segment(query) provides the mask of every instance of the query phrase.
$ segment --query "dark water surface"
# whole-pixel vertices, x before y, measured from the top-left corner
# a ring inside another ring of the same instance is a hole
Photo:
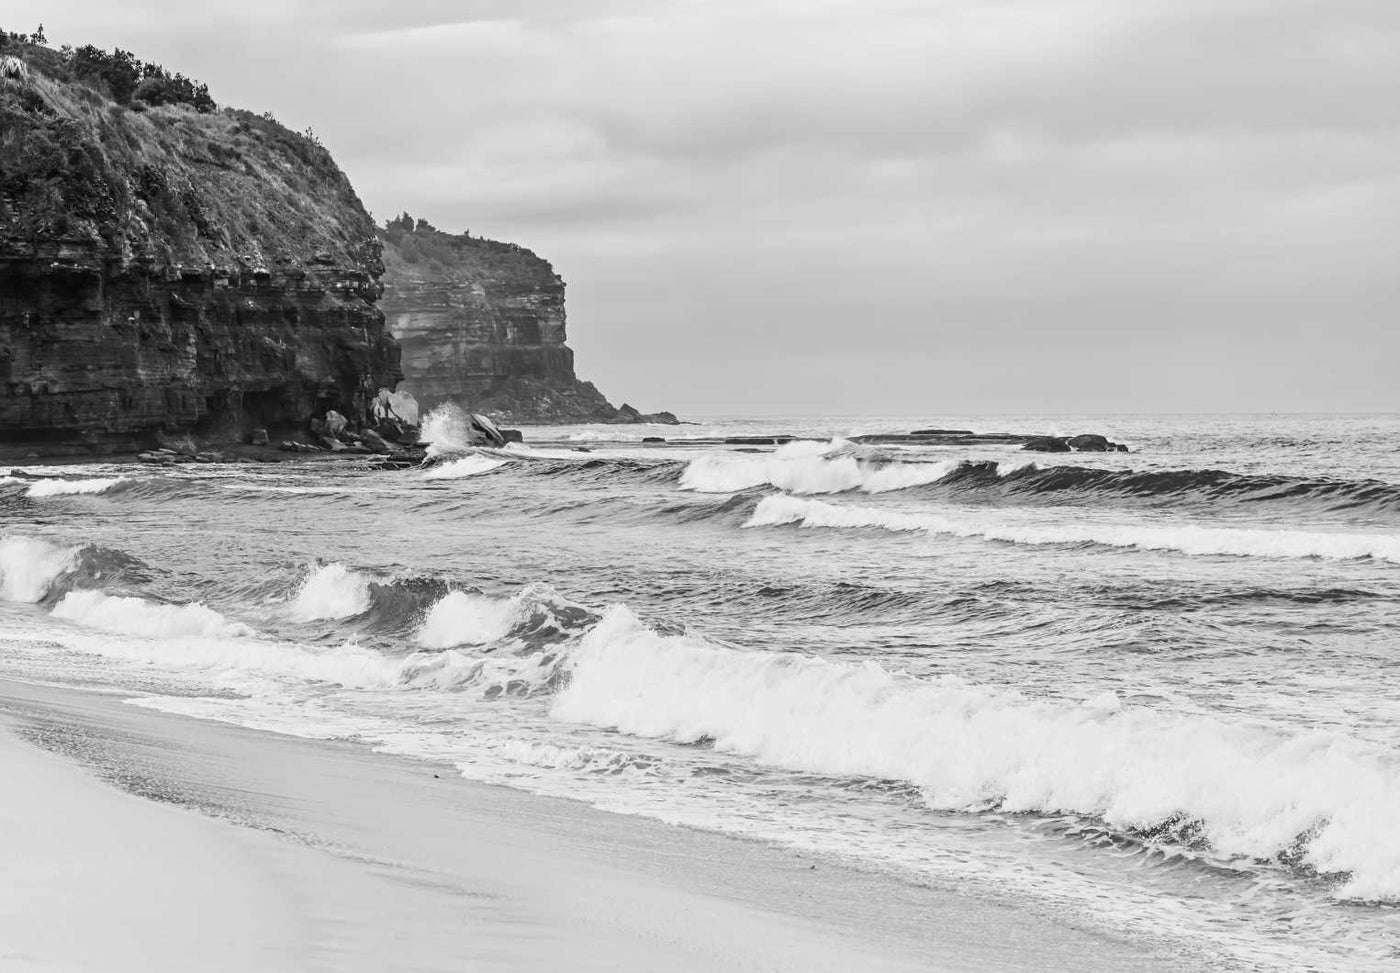
[[[1400,417],[1227,416],[721,421],[682,434],[788,432],[816,437],[775,450],[644,446],[607,427],[533,430],[533,447],[498,453],[467,452],[451,416],[430,424],[446,462],[428,471],[375,472],[351,462],[157,468],[102,465],[31,470],[45,479],[0,477],[0,674],[65,683],[128,688],[140,705],[303,735],[357,739],[394,753],[452,760],[467,776],[820,851],[982,895],[1014,897],[1083,922],[1189,939],[1218,963],[1261,968],[1391,969],[1400,956]],[[1041,456],[999,447],[861,448],[836,437],[935,426],[1056,433],[1103,431],[1135,452]]]

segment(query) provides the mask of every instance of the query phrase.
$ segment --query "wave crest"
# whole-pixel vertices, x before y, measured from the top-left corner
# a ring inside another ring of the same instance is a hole
[[[447,649],[465,645],[480,646],[511,639],[533,648],[561,641],[579,633],[598,617],[586,608],[564,598],[546,584],[529,585],[511,598],[495,598],[480,594],[461,591],[449,592],[428,611],[417,635],[418,645],[430,649]]]
[[[1209,527],[1190,524],[1167,526],[1097,524],[1014,524],[1001,515],[992,521],[974,514],[944,515],[900,512],[871,507],[841,505],[778,494],[761,500],[744,527],[795,525],[806,528],[871,528],[895,532],[914,532],[1033,545],[1084,544],[1206,555],[1340,559],[1374,558],[1400,563],[1400,537],[1389,534],[1302,531],[1285,529]]]
[[[370,579],[338,563],[331,563],[317,569],[308,576],[296,594],[291,607],[291,616],[298,621],[341,620],[357,616],[369,610],[371,600]]]

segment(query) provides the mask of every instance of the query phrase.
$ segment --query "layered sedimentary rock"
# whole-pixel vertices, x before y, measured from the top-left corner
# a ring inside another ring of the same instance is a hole
[[[513,423],[549,423],[637,421],[635,410],[624,412],[610,404],[594,385],[575,375],[573,352],[566,344],[565,284],[548,261],[514,244],[439,232],[424,221],[403,216],[380,231],[386,268],[383,304],[389,327],[402,346],[404,384],[426,410],[448,401]]]
[[[27,77],[0,80],[0,444],[8,452],[127,448],[172,433],[228,440],[256,427],[291,428],[330,408],[359,420],[379,387],[394,387],[399,377],[397,345],[386,331],[378,304],[383,269],[372,223],[345,176],[321,145],[265,117],[241,111],[201,112],[188,105],[120,105],[102,85],[74,77],[63,58],[41,47],[12,48],[28,65]]]

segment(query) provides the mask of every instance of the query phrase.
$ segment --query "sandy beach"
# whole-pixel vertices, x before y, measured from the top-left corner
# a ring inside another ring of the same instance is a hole
[[[0,848],[7,876],[0,890],[0,961],[9,970],[906,970],[1180,969],[1150,947],[1066,927],[1033,914],[850,869],[793,852],[463,780],[446,768],[374,754],[352,744],[309,741],[153,712],[125,704],[119,696],[0,682],[0,756],[6,769],[7,798],[0,807]]]

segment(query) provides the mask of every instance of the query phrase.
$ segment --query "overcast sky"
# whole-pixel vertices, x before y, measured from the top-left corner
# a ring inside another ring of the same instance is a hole
[[[487,0],[245,0],[199,4],[128,0],[43,0],[0,7],[6,28],[30,30],[42,19],[51,43],[118,45],[208,82],[216,99],[317,131],[378,219],[405,209],[442,227],[519,242],[551,260],[569,284],[569,327],[579,369],[616,402],[705,414],[1400,410],[1400,2],[1392,0]]]

